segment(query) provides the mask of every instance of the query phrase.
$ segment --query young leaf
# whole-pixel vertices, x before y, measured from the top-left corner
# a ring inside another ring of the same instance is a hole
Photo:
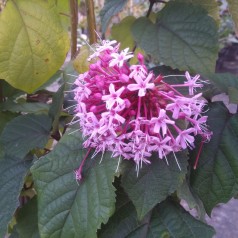
[[[122,174],[122,186],[128,194],[136,208],[138,216],[140,220],[158,203],[164,200],[178,188],[182,183],[186,173],[187,169],[187,157],[185,153],[177,153],[177,157],[181,170],[179,168],[172,154],[168,155],[168,166],[164,160],[159,159],[155,154],[151,160],[151,165],[143,165],[139,172],[138,177],[135,171],[135,163],[128,163],[126,171]]]
[[[19,237],[32,238],[40,238],[38,229],[38,225],[37,212],[38,214],[37,207],[37,198],[35,197],[31,200],[24,206],[20,209],[19,210],[17,214],[17,219],[16,229],[19,235]]]
[[[51,5],[48,1],[38,0],[31,0],[33,1],[23,0],[19,1],[13,0],[8,0],[6,6],[0,16],[0,22],[1,26],[0,31],[0,52],[2,52],[0,56],[0,77],[16,88],[20,89],[29,93],[33,92],[35,90],[50,78],[59,68],[64,62],[69,46],[68,33],[63,29],[57,9]]]
[[[213,133],[211,141],[203,146],[202,152],[200,156],[197,169],[192,171],[191,176],[191,184],[193,189],[199,196],[202,201],[207,212],[210,214],[214,206],[215,206],[219,203],[227,203],[232,197],[238,193],[238,159],[237,155],[238,141],[238,116],[229,114],[228,110],[222,104],[214,103],[209,106],[209,111],[207,112],[208,118],[208,124]],[[192,157],[194,160],[197,154],[197,149],[192,153]]]
[[[131,202],[126,203],[118,209],[114,215],[110,219],[108,223],[99,234],[99,238],[108,238],[110,233],[110,238],[144,238],[144,237],[148,238],[161,237],[165,238],[169,237],[178,238],[212,238],[215,232],[213,228],[199,221],[194,218],[180,206],[174,203],[169,201],[165,201],[153,209],[151,213],[148,214],[142,222],[138,222],[136,218],[136,212]]]
[[[24,177],[29,169],[32,161],[27,159],[23,160],[17,157],[10,157],[6,155],[2,158],[0,158],[0,197],[1,195],[0,204],[0,237],[4,237],[6,233],[8,224],[12,218],[15,211],[19,206],[19,202],[18,198],[23,185]]]
[[[22,115],[15,118],[8,123],[4,129],[0,138],[7,154],[14,156],[23,157],[31,150],[35,148],[41,148],[47,143],[51,127],[52,120],[46,115],[39,115],[29,114],[27,115]]]
[[[122,10],[124,6],[127,2],[129,0],[119,0],[121,1],[115,0],[106,0],[103,8],[100,13],[101,22],[102,26],[102,32],[105,33],[109,22],[112,16],[116,15],[116,14]]]
[[[180,70],[186,70],[203,73],[208,72],[214,72],[218,51],[218,46],[217,27],[215,21],[210,17],[209,17],[204,9],[197,5],[172,1],[167,3],[158,16],[156,24],[154,24],[146,18],[141,18],[137,19],[132,27],[132,32],[135,40],[141,48],[165,64],[173,68],[177,68]]]
[[[115,189],[112,184],[114,178],[117,165],[117,160],[110,158],[109,154],[105,153],[100,164],[101,155],[97,155],[93,159],[89,156],[84,167],[82,180],[78,185],[75,179],[74,171],[79,165],[86,153],[82,146],[82,138],[76,134],[65,135],[56,146],[53,152],[42,158],[34,164],[32,171],[38,195],[38,214],[40,234],[42,238],[50,237],[85,238],[96,238],[96,232],[102,223],[106,223],[114,211],[115,195]]]

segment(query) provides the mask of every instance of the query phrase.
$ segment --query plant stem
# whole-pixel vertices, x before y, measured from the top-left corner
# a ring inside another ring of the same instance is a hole
[[[96,27],[95,17],[94,8],[94,4],[93,0],[86,0],[87,15],[87,19],[89,35],[89,40],[90,44],[93,44],[97,42]]]
[[[77,35],[78,17],[78,0],[69,0],[70,6],[71,25],[71,59],[72,59],[76,56],[77,48]]]
[[[149,16],[152,10],[154,3],[155,5],[156,0],[149,0],[150,2],[149,8],[146,15],[146,18],[149,18]],[[133,54],[134,53],[137,47],[137,46],[136,42],[135,45],[133,49],[132,50]]]
[[[150,3],[149,8],[147,12],[146,17],[148,18],[152,10],[153,6],[156,1],[154,0],[150,0]]]
[[[3,92],[3,82],[0,78],[0,103],[4,101]]]

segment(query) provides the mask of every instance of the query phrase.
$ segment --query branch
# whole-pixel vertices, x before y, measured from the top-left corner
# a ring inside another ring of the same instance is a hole
[[[78,0],[69,0],[70,5],[70,9],[71,25],[71,58],[72,60],[75,56],[77,51],[77,35],[78,17]]]
[[[96,27],[95,17],[94,8],[94,4],[93,0],[86,0],[87,14],[87,19],[89,35],[89,40],[90,44],[93,44],[97,42]]]

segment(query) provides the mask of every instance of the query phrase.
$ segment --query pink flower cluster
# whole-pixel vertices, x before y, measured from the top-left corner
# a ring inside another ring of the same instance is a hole
[[[129,66],[128,59],[132,58],[133,54],[126,49],[120,52],[119,45],[116,41],[101,41],[101,44],[96,45],[94,53],[90,56],[89,60],[93,60],[92,64],[87,72],[79,75],[75,82],[76,88],[74,89],[75,99],[77,102],[76,115],[79,119],[82,133],[86,139],[84,143],[84,148],[95,148],[95,154],[106,151],[111,151],[113,157],[122,157],[126,159],[134,160],[138,169],[143,163],[150,163],[150,158],[153,152],[157,153],[159,158],[167,160],[166,155],[172,152],[177,152],[188,148],[193,150],[194,144],[195,136],[200,135],[204,141],[210,140],[211,134],[206,125],[207,117],[202,115],[205,101],[201,99],[202,94],[194,94],[196,87],[202,88],[203,84],[199,75],[191,77],[187,71],[183,77],[185,80],[183,84],[170,84],[165,81],[166,76],[156,76],[145,67],[143,55],[138,54],[139,65],[133,65]],[[185,96],[175,89],[179,87],[187,87],[189,96]],[[80,180],[82,167],[76,171],[76,178]]]

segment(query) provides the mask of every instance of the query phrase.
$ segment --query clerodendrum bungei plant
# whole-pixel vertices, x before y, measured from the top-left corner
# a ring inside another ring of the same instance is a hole
[[[100,1],[82,0],[57,1],[53,0],[9,0],[0,2],[0,194],[0,237],[83,238],[150,238],[155,237],[192,238],[212,238],[216,231],[205,222],[205,214],[210,215],[216,204],[225,203],[238,194],[237,184],[238,178],[238,117],[237,112],[238,78],[236,74],[215,72],[219,46],[219,27],[224,11],[231,14],[236,32],[238,24],[236,0],[227,0],[228,8],[214,0],[123,1],[111,0]],[[88,39],[86,44],[81,47],[83,39]],[[65,57],[71,45],[70,56]],[[83,34],[85,27],[89,36]],[[77,53],[77,39],[80,46]],[[234,39],[235,32],[230,32]]]

